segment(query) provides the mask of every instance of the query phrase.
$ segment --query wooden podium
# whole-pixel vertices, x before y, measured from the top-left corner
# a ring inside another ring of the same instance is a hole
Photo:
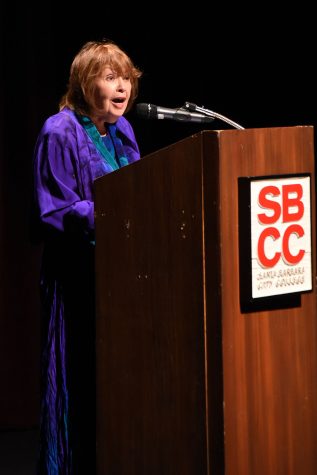
[[[316,304],[314,152],[313,126],[289,127],[201,132],[147,156],[138,162],[96,180],[96,248],[97,314],[96,337],[97,374],[97,475],[263,475],[286,474],[317,475],[317,333]],[[241,289],[244,284],[240,248],[244,238],[239,229],[239,216],[245,212],[239,204],[238,180],[242,177],[293,175],[311,175],[312,290],[297,295],[297,300],[289,305],[271,306],[245,312],[241,310]]]

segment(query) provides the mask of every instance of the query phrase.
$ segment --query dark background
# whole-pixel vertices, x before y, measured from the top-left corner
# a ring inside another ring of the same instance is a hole
[[[39,370],[40,324],[38,293],[38,277],[41,247],[30,240],[29,223],[32,154],[36,138],[45,119],[57,111],[59,99],[65,91],[71,60],[86,41],[105,38],[111,39],[124,49],[144,73],[140,83],[140,93],[137,101],[175,108],[189,101],[217,112],[248,128],[306,125],[317,125],[316,102],[315,37],[312,12],[303,7],[279,6],[280,12],[268,4],[258,6],[255,12],[252,7],[222,5],[222,11],[213,4],[193,2],[187,6],[172,5],[179,12],[172,18],[169,6],[161,3],[132,4],[129,9],[122,3],[92,3],[82,4],[47,2],[41,6],[21,5],[13,3],[1,8],[1,65],[0,212],[0,429],[36,427],[38,423],[39,403]],[[231,127],[217,120],[210,126],[170,121],[149,121],[138,118],[132,112],[127,115],[133,125],[143,156],[162,147],[167,146],[204,128],[223,129]]]

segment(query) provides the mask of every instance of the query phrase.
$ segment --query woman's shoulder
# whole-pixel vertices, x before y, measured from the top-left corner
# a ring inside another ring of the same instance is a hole
[[[119,130],[120,134],[131,140],[135,140],[135,136],[133,128],[131,124],[128,119],[123,116],[121,116],[118,120],[116,126],[117,124],[117,129]]]
[[[41,135],[63,135],[68,134],[75,131],[79,125],[77,120],[73,111],[67,108],[66,108],[47,118],[44,123],[41,131]]]

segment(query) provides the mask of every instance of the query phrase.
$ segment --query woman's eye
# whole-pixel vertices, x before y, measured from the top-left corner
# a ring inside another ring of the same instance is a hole
[[[114,80],[115,76],[113,75],[107,75],[106,78],[107,81],[111,81]]]

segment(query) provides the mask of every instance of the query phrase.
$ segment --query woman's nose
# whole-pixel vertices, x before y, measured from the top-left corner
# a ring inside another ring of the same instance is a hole
[[[117,89],[120,90],[124,90],[125,88],[124,80],[123,77],[119,76],[117,79]]]

